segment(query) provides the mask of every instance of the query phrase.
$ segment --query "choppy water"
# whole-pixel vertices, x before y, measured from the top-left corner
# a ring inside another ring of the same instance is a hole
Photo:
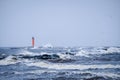
[[[46,48],[42,47],[38,48],[29,48],[25,47],[27,48],[0,48],[0,80],[120,80],[120,47],[78,47],[68,48],[60,47]]]

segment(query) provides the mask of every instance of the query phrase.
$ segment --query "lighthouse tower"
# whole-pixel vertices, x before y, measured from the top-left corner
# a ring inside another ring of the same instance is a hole
[[[32,45],[33,49],[34,47],[35,42],[33,41],[35,41],[33,36],[32,39]]]

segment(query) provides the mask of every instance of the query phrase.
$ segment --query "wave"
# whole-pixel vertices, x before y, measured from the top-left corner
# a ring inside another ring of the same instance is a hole
[[[111,47],[107,49],[103,51],[103,50],[100,52],[105,53],[120,53],[120,48],[115,47]]]
[[[29,66],[33,66],[45,68],[52,69],[77,69],[81,70],[88,69],[100,69],[113,68],[120,68],[120,65],[104,64],[106,65],[83,65],[79,64],[81,65],[77,64],[76,65],[72,64],[62,64],[58,63],[54,64],[54,63],[40,62],[36,62],[27,64],[25,65]]]
[[[88,54],[91,54],[86,51],[82,50],[78,52],[78,54],[77,52],[75,56],[79,56],[90,57]]]
[[[10,63],[12,62],[12,64],[15,59],[16,57],[16,60],[20,58],[19,56],[21,56],[24,58],[21,59],[25,59],[24,57],[28,58],[42,59],[43,57],[48,57],[50,58],[45,58],[43,59],[52,62],[66,62],[74,60],[78,60],[77,61],[84,59],[85,60],[90,60],[105,61],[119,61],[119,57],[120,49],[119,47],[106,47],[108,48],[103,49],[105,48],[95,48],[91,50],[87,49],[89,50],[81,48],[80,51],[76,52],[71,52],[69,49],[68,52],[62,52],[64,53],[60,52],[53,52],[49,53],[45,51],[45,53],[43,50],[43,52],[26,49],[22,49],[18,50],[19,51],[15,53],[14,52],[15,56],[12,56],[12,53],[10,56],[2,55],[1,53],[2,57],[0,57],[0,64],[7,64],[8,63],[9,65],[9,61]],[[55,56],[56,58],[57,56],[57,60],[56,60],[47,60],[47,59],[53,59],[52,56],[55,59],[56,59]],[[12,60],[14,60],[12,61],[10,62],[10,58]],[[90,57],[91,58],[86,58],[86,57]],[[12,57],[12,58],[10,57],[11,55]],[[101,55],[104,54],[106,55]],[[115,54],[116,53],[118,54]],[[97,55],[94,55],[95,54]],[[115,58],[112,58],[113,57]],[[6,60],[6,63],[5,62]]]
[[[16,55],[20,55],[29,56],[39,55],[41,54],[37,53],[31,52],[27,50],[22,50],[21,52]]]
[[[15,64],[19,62],[15,56],[9,56],[4,59],[0,60],[0,65],[6,65]]]
[[[32,50],[36,49],[39,49],[39,47],[35,46],[36,47],[32,47],[28,49],[34,49]]]
[[[53,45],[49,43],[42,46],[44,48],[53,48]]]
[[[37,53],[26,50],[22,50],[21,52],[16,55],[28,56],[29,58],[29,56],[32,57],[37,56],[35,57],[39,56],[38,57],[45,55],[49,55],[52,56],[53,55],[54,56],[55,55],[60,57],[60,59],[71,59],[71,55],[66,53],[53,53],[43,52]]]
[[[0,54],[0,60],[4,59],[9,55],[4,54]]]
[[[46,69],[42,70],[36,70],[21,72],[13,72],[16,74],[20,74],[18,75],[23,74],[21,75],[26,74],[32,74],[41,75],[46,73],[46,75],[52,74],[54,77],[54,75],[61,76],[67,76],[71,77],[69,76],[74,75],[74,77],[78,75],[81,76],[85,77],[88,78],[86,77],[90,78],[94,78],[95,76],[98,77],[96,76],[101,77],[108,77],[116,79],[116,78],[120,78],[119,74],[112,73],[108,72],[101,72],[87,71],[67,71],[61,70],[61,71]],[[81,77],[80,76],[80,78],[81,78]]]
[[[71,59],[73,57],[69,54],[63,53],[57,53],[57,55],[59,55],[61,59]]]
[[[86,57],[90,57],[90,55],[98,54],[96,55],[103,54],[109,54],[120,53],[120,48],[118,47],[111,47],[107,48],[103,47],[99,47],[99,48],[90,49],[86,49],[80,48],[78,52],[76,52],[75,56],[81,56]]]

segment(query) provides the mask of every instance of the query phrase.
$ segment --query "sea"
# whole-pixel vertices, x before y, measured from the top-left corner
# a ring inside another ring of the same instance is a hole
[[[120,80],[120,47],[118,46],[109,46],[107,47],[33,47],[35,48],[29,47],[0,47],[0,80]]]

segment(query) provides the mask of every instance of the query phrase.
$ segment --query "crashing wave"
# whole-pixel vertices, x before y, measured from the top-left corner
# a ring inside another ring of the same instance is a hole
[[[76,53],[75,57],[76,56],[79,56],[90,57],[89,54],[105,54],[116,53],[120,53],[120,48],[114,47],[105,48],[103,47],[98,47],[100,48],[95,48],[91,50],[87,51],[89,50],[80,49],[80,51]]]
[[[89,57],[88,53],[89,54],[87,51],[81,50],[77,53],[76,54],[75,56],[80,56]]]
[[[9,56],[5,58],[6,59],[0,60],[0,65],[4,65],[15,64],[19,62],[15,56]]]
[[[28,50],[24,50],[19,53],[17,54],[19,55],[32,56],[37,55],[41,55],[39,53],[35,53],[27,51]]]
[[[43,46],[45,48],[53,48],[53,45],[49,43]]]
[[[105,48],[104,47],[102,48],[95,49],[92,51],[100,54],[104,54],[115,53],[120,53],[120,48],[116,47],[113,47]]]
[[[110,49],[109,47],[105,53],[120,53],[120,48],[112,47],[110,47]]]
[[[76,64],[78,65],[70,64],[58,64],[60,63],[56,64],[52,64],[52,65],[46,62],[37,62],[33,63],[26,64],[26,65],[30,66],[34,66],[39,67],[51,69],[61,69],[59,70],[64,69],[77,69],[81,70],[90,69],[101,69],[114,68],[120,68],[120,65],[113,65],[109,64],[101,65],[86,65]]]
[[[35,46],[33,47],[29,48],[31,49],[39,49],[39,47]]]

